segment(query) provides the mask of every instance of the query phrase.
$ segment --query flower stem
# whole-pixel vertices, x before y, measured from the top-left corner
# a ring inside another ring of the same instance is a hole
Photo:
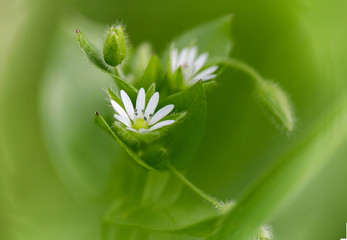
[[[114,74],[118,77],[120,77],[120,73],[118,68],[116,65],[114,68]]]
[[[242,71],[247,74],[252,78],[258,83],[263,81],[263,79],[257,71],[246,63],[240,60],[233,58],[230,59],[226,61],[227,65],[234,68]]]
[[[220,210],[223,210],[225,205],[225,204],[217,200],[213,197],[210,196],[197,187],[191,182],[180,172],[173,166],[170,163],[169,167],[172,172],[188,187],[194,192],[206,201],[210,203],[212,205]]]

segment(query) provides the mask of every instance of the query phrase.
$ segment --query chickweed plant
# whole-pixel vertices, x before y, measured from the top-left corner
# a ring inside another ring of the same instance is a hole
[[[281,201],[297,189],[297,183],[307,178],[307,171],[313,163],[307,155],[313,147],[316,147],[317,141],[309,137],[303,139],[301,144],[285,156],[245,193],[243,197],[237,200],[222,201],[200,189],[186,175],[186,170],[197,152],[205,130],[206,117],[208,116],[206,92],[222,86],[224,81],[230,81],[228,72],[237,71],[246,74],[253,83],[255,95],[263,111],[280,131],[289,135],[295,128],[296,122],[291,101],[285,91],[274,81],[263,78],[258,72],[245,62],[231,57],[232,41],[230,34],[232,16],[224,16],[184,33],[173,40],[162,54],[158,55],[151,52],[149,45],[141,45],[136,49],[130,47],[130,42],[124,26],[120,23],[107,28],[102,51],[95,47],[81,30],[76,30],[80,46],[85,55],[93,65],[113,79],[115,89],[106,89],[108,112],[96,112],[94,120],[96,124],[116,141],[134,161],[147,171],[145,183],[138,181],[137,193],[115,199],[114,203],[105,214],[103,218],[102,233],[104,239],[128,240],[133,239],[174,239],[241,240],[245,239],[268,240],[272,238],[271,227],[263,226],[272,212],[280,206]],[[192,203],[179,201],[178,197],[184,187],[194,193],[202,204],[207,205],[207,209],[201,210]],[[329,131],[322,126],[314,130],[320,134],[318,144],[324,145],[329,138]],[[293,176],[294,172],[296,177],[289,181],[287,176]],[[104,114],[114,116],[110,118],[103,117]],[[176,220],[176,216],[181,216],[180,221]],[[339,118],[330,121],[343,121]],[[319,165],[324,162],[324,155]],[[299,147],[304,144],[305,150]]]

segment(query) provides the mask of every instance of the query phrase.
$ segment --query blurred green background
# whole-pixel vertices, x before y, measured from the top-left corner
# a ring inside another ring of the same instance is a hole
[[[188,177],[205,191],[223,200],[236,199],[265,171],[274,163],[279,155],[295,143],[300,136],[331,109],[346,94],[347,82],[347,2],[343,0],[288,0],[278,1],[270,0],[160,1],[156,0],[100,1],[88,1],[0,0],[0,216],[0,240],[100,239],[100,219],[107,206],[117,195],[117,189],[137,183],[136,173],[142,171],[108,136],[95,127],[92,121],[94,111],[106,111],[104,88],[111,86],[111,80],[89,64],[80,51],[74,31],[78,27],[99,43],[105,25],[120,21],[125,22],[133,47],[144,41],[152,43],[155,51],[160,53],[173,37],[183,31],[216,17],[230,13],[234,15],[232,32],[234,41],[232,56],[247,62],[267,78],[274,79],[288,92],[295,106],[298,122],[296,131],[289,136],[274,127],[257,106],[250,80],[242,73],[234,73],[228,82],[208,93],[208,116],[205,136],[195,160],[188,170]],[[339,239],[345,236],[345,225],[347,221],[347,146],[338,149],[331,160],[307,186],[267,222],[273,226],[275,239]],[[115,175],[121,169],[121,176]]]

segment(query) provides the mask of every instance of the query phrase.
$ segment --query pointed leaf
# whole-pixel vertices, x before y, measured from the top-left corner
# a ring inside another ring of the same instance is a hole
[[[138,79],[143,75],[146,68],[152,56],[152,51],[153,53],[152,47],[150,43],[146,42],[142,43],[138,46],[130,59],[129,69],[132,74],[134,74],[135,79]]]
[[[92,64],[93,64],[100,69],[104,71],[109,72],[109,70],[107,66],[105,64],[101,54],[99,52],[93,44],[89,42],[85,35],[79,30],[77,28],[76,32],[78,37],[79,44],[83,52]]]
[[[118,91],[123,90],[128,94],[131,99],[136,99],[138,92],[138,90],[126,81],[126,80],[119,77],[111,73],[106,73],[109,75],[113,78],[116,85]]]

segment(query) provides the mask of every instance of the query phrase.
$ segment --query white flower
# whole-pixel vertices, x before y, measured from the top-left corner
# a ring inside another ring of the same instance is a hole
[[[180,52],[175,47],[171,53],[171,69],[173,73],[181,66],[183,74],[184,79],[187,83],[191,85],[195,83],[200,80],[204,81],[212,79],[216,77],[216,74],[212,74],[219,68],[215,65],[210,67],[200,72],[199,72],[205,64],[208,58],[208,53],[203,53],[197,57],[198,51],[198,47],[193,47],[191,48],[185,48]]]
[[[112,105],[117,114],[114,115],[115,118],[126,126],[128,130],[141,133],[148,131],[152,131],[174,123],[174,120],[159,121],[163,118],[169,114],[173,110],[174,106],[173,104],[167,105],[159,110],[154,114],[159,101],[159,93],[155,92],[149,101],[146,108],[145,106],[146,98],[145,92],[143,88],[141,88],[138,94],[136,102],[136,108],[134,109],[133,105],[130,98],[125,91],[121,90],[121,97],[125,110],[116,102],[114,100],[110,100]]]

